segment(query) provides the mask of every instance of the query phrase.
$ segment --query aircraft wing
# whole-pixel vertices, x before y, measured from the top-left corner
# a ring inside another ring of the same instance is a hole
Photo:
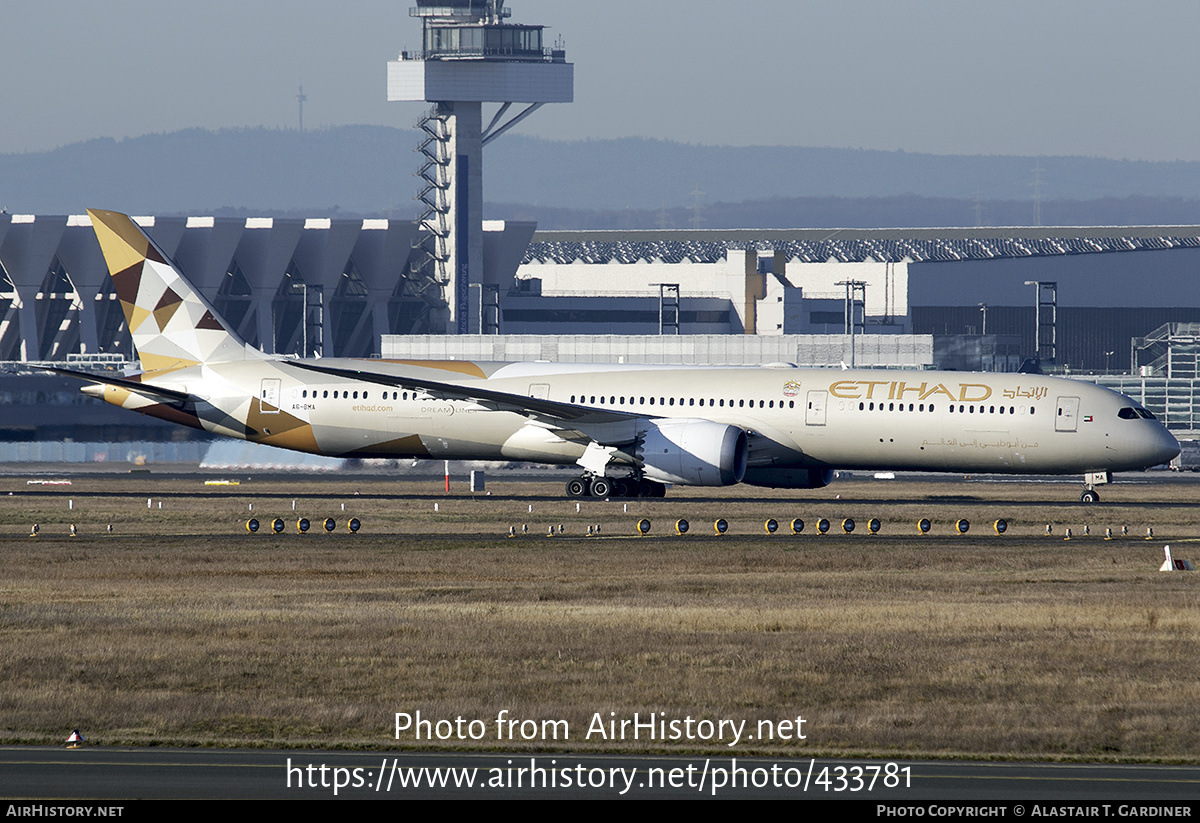
[[[188,393],[127,379],[70,370],[48,366],[39,366],[41,370],[53,372],[96,383],[116,386],[159,402],[178,405],[197,399]]]
[[[631,443],[637,436],[633,423],[655,416],[614,410],[593,408],[484,388],[475,384],[460,385],[407,376],[395,376],[372,371],[329,367],[301,361],[278,361],[283,365],[327,375],[367,382],[390,387],[422,391],[437,399],[472,401],[496,410],[521,414],[548,428],[578,432],[601,443]]]

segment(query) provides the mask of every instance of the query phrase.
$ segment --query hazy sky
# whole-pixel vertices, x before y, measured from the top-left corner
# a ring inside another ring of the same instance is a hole
[[[548,25],[548,40],[562,35],[576,72],[576,102],[546,107],[521,126],[522,133],[560,139],[644,136],[704,144],[826,146],[962,154],[1082,155],[1155,160],[1199,160],[1200,0],[826,0],[818,3],[793,0],[508,0],[516,21]],[[409,0],[1,0],[0,16],[0,152],[36,151],[95,137],[123,137],[195,127],[297,126],[297,86],[305,87],[305,127],[366,123],[411,126],[422,106],[385,103],[385,63],[402,49],[419,46],[419,21],[408,18]]]

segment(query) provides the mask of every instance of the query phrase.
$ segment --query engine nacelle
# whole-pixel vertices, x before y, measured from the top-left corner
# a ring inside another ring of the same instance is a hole
[[[746,471],[743,481],[749,485],[776,488],[803,489],[813,489],[822,488],[830,484],[835,476],[834,470],[825,468],[795,468],[753,467]]]
[[[697,419],[667,419],[650,421],[650,427],[643,434],[637,455],[645,476],[656,481],[681,485],[714,486],[732,485],[741,481],[746,471],[747,453],[747,440],[745,431],[735,426]]]

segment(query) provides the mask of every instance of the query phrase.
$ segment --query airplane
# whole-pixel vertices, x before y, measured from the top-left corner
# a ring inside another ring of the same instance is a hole
[[[784,364],[749,368],[315,358],[268,355],[244,342],[158,246],[125,214],[88,210],[144,371],[119,378],[54,369],[93,382],[82,391],[123,408],[229,437],[337,457],[502,460],[578,466],[582,472],[565,484],[568,497],[658,497],[668,484],[721,487],[740,483],[773,488],[816,489],[829,485],[838,470],[1084,475],[1083,503],[1100,500],[1095,486],[1111,481],[1113,472],[1143,469],[1170,461],[1181,451],[1178,442],[1150,412],[1124,395],[1087,382],[1036,375],[921,371],[804,369]]]

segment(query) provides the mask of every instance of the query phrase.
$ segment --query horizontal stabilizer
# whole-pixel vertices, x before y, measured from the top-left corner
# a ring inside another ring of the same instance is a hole
[[[44,370],[100,384],[115,386],[160,402],[177,405],[181,405],[194,400],[193,396],[187,393],[143,383],[133,380],[75,371],[47,366],[41,366]]]

